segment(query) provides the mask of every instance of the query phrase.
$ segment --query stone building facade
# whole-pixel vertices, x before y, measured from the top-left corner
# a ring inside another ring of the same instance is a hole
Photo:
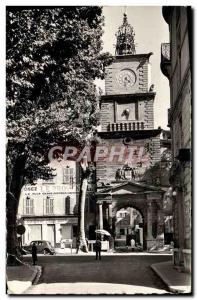
[[[23,244],[29,244],[30,241],[35,240],[49,240],[53,246],[59,246],[62,239],[76,239],[78,222],[77,215],[77,204],[78,192],[77,185],[79,182],[79,177],[76,172],[77,172],[76,163],[73,161],[59,162],[54,160],[50,165],[50,167],[55,168],[56,176],[50,180],[46,181],[39,179],[35,185],[25,185],[22,190],[19,203],[18,216],[22,220],[26,230],[23,239]]]
[[[45,181],[41,179],[38,179],[35,185],[25,185],[22,189],[19,203],[18,214],[18,222],[23,224],[26,230],[24,235],[22,237],[22,245],[28,244],[33,240],[47,240],[51,242],[53,246],[60,247],[63,240],[69,246],[76,247],[76,240],[78,232],[78,203],[80,183],[80,169],[78,163],[70,160],[64,161],[53,160],[49,165],[50,167],[54,169],[54,177],[50,180]],[[88,190],[87,195],[86,207],[87,223],[87,236],[90,240],[95,234],[95,202],[92,196],[92,192]]]
[[[191,196],[191,159],[190,155],[191,145],[191,103],[192,99],[191,78],[191,65],[192,53],[191,55],[192,16],[190,7],[163,7],[163,16],[169,27],[170,43],[161,45],[161,69],[164,75],[169,79],[170,89],[170,108],[168,112],[169,117],[168,121],[172,136],[172,146],[173,162],[170,179],[171,185],[171,198],[173,202],[174,222],[174,261],[175,265],[184,265],[185,270],[191,271]]]

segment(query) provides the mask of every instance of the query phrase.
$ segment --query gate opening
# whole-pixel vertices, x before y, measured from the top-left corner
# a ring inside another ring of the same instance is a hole
[[[137,251],[143,251],[143,218],[140,212],[136,209],[131,207],[126,207],[128,208],[123,208],[117,211],[115,221],[115,247],[116,249],[120,248],[131,249],[134,244],[134,250]]]

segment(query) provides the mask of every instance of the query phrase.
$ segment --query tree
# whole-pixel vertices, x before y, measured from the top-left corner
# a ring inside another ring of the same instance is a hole
[[[34,8],[29,9],[21,7],[8,7],[6,23],[7,35],[6,44],[7,102],[7,199],[7,252],[14,257],[16,248],[16,216],[21,188],[24,183],[32,182],[39,177],[47,178],[51,176],[51,170],[47,166],[48,160],[47,155],[50,148],[55,145],[65,143],[77,143],[81,145],[85,145],[88,136],[94,129],[97,124],[97,105],[96,90],[94,82],[95,78],[103,78],[105,66],[111,62],[112,58],[108,53],[102,53],[102,40],[101,42],[103,20],[101,7],[92,6],[86,7],[70,7],[59,8]]]

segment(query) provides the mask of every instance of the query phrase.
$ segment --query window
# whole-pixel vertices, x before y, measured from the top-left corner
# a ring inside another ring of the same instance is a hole
[[[120,229],[120,235],[125,235],[125,230],[124,229]]]
[[[123,121],[127,122],[134,121],[139,119],[138,104],[138,100],[137,102],[123,103],[117,103],[116,106],[116,118],[115,122],[123,122]]]
[[[34,212],[34,200],[29,197],[28,196],[25,200],[25,214],[33,214]]]
[[[73,227],[73,233],[72,237],[75,238],[77,237],[78,231],[78,226],[77,225],[73,225],[72,229]]]
[[[70,210],[70,198],[68,195],[65,199],[65,214],[70,214],[71,213]]]
[[[55,199],[48,197],[46,199],[46,214],[53,214],[54,210],[54,202],[53,204],[54,201],[53,200]]]
[[[126,217],[126,213],[120,213],[120,217],[123,218],[125,218]]]
[[[71,168],[67,167],[63,169],[63,183],[65,184],[69,184],[72,188],[73,186],[73,168]]]

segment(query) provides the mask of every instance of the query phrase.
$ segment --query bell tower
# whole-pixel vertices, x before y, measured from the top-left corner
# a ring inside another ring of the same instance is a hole
[[[128,22],[126,13],[124,15],[123,20],[123,24],[120,26],[116,35],[117,41],[116,40],[115,61],[106,69],[105,84],[105,89],[106,95],[102,97],[103,105],[101,111],[101,119],[102,131],[110,131],[114,128],[118,128],[118,124],[122,123],[125,130],[154,129],[154,123],[153,104],[156,93],[154,91],[154,87],[151,83],[151,65],[148,58],[154,53],[140,54],[136,54],[135,43],[134,39],[135,35],[133,27]],[[106,117],[106,112],[107,114],[107,120]]]
[[[135,35],[133,27],[128,23],[127,17],[126,13],[124,13],[123,20],[123,24],[120,26],[116,35],[117,39],[115,55],[123,55],[134,54],[136,53],[135,46],[134,37]]]
[[[152,154],[150,151],[149,153],[150,160],[148,164],[160,159],[160,148],[159,135],[162,130],[154,129],[154,109],[153,107],[155,96],[154,86],[151,82],[151,65],[149,60],[152,53],[144,53],[140,54],[136,53],[135,35],[133,27],[129,23],[126,14],[123,14],[123,24],[118,28],[116,36],[115,59],[113,63],[106,68],[105,81],[105,94],[101,98],[101,131],[99,134],[105,143],[110,144],[110,140],[119,145],[129,140],[129,147],[142,146],[151,143]],[[105,176],[109,179],[114,175],[112,171],[106,169],[113,166],[105,166],[102,170],[101,177]],[[140,168],[141,175],[148,166],[140,163],[141,169]],[[97,172],[99,177],[99,165]],[[137,165],[134,169],[137,170]]]

